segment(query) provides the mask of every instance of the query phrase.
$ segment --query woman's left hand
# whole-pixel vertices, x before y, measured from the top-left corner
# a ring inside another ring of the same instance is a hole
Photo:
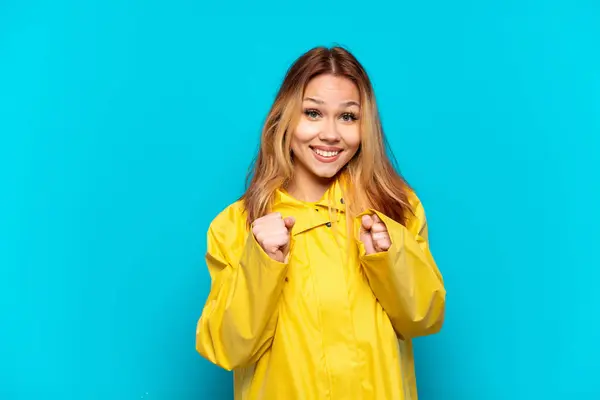
[[[389,234],[385,225],[376,214],[371,215],[364,215],[361,220],[360,240],[363,242],[367,255],[379,252],[387,251],[391,245],[391,240]]]

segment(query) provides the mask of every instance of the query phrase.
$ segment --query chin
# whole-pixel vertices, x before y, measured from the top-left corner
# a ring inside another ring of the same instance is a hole
[[[318,170],[313,170],[313,174],[318,177],[322,179],[331,179],[335,177],[339,171],[341,169],[337,168],[336,169]]]

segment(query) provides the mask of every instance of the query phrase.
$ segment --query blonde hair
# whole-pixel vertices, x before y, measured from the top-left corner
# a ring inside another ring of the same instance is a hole
[[[348,216],[352,217],[369,208],[378,210],[401,224],[405,224],[408,212],[412,212],[408,199],[409,186],[396,169],[390,159],[391,155],[382,127],[371,82],[365,70],[355,57],[346,49],[339,47],[316,47],[301,55],[288,70],[264,124],[261,137],[260,148],[247,177],[247,188],[242,198],[247,213],[248,223],[269,213],[274,195],[276,190],[287,185],[293,177],[294,168],[290,152],[291,137],[301,115],[302,110],[301,105],[304,91],[310,80],[319,75],[328,74],[347,78],[356,85],[360,93],[361,111],[361,143],[358,152],[338,174],[345,199]]]

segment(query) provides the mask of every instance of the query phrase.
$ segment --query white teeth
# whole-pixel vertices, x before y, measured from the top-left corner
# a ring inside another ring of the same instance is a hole
[[[333,157],[340,153],[338,152],[340,151],[325,151],[317,149],[313,149],[314,152],[324,157]]]

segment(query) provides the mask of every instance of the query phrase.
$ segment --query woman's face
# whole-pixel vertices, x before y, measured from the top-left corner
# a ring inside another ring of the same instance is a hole
[[[296,176],[301,175],[306,178],[320,181],[334,177],[354,156],[359,148],[361,135],[359,126],[360,108],[360,96],[356,85],[348,79],[331,75],[321,75],[312,79],[306,87],[302,104],[302,115],[292,137],[291,146],[294,158]]]

